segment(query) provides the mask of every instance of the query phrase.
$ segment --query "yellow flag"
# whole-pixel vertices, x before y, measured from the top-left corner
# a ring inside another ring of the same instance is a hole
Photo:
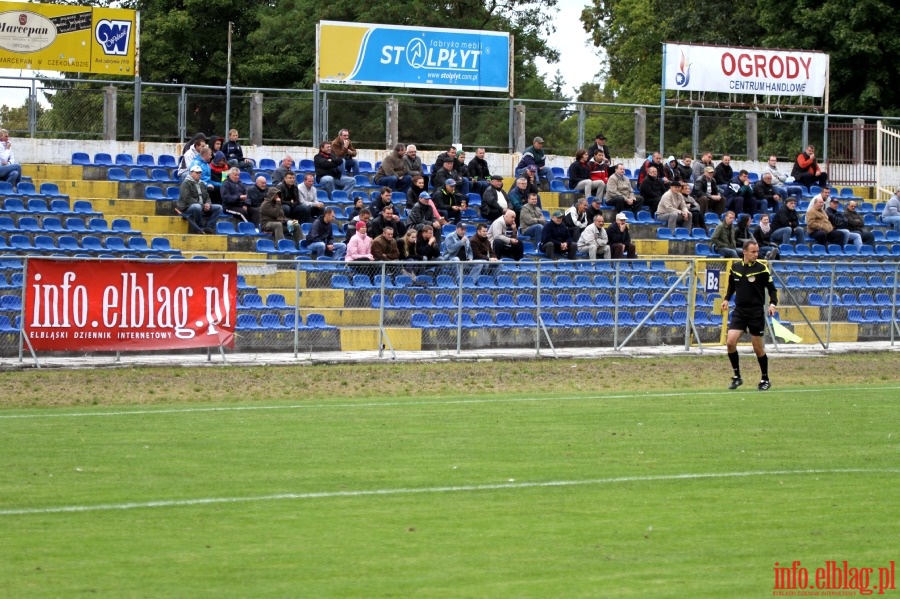
[[[772,329],[774,336],[781,338],[786,342],[801,343],[803,339],[791,331],[774,318],[771,318]]]

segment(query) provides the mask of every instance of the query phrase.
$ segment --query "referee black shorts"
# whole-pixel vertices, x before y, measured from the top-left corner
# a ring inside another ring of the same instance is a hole
[[[765,314],[762,308],[752,311],[743,310],[736,308],[732,311],[728,327],[729,330],[737,330],[749,332],[751,336],[763,336],[765,332]]]

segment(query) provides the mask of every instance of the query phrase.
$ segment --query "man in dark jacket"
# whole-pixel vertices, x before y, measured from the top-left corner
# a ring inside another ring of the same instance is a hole
[[[381,235],[384,229],[389,228],[394,230],[394,239],[399,239],[406,233],[406,227],[395,213],[393,205],[385,205],[379,216],[368,222],[367,235],[373,239]]]
[[[608,243],[612,251],[612,259],[627,258],[634,259],[638,257],[635,246],[632,242],[630,235],[628,224],[628,214],[623,212],[616,215],[615,222],[610,224],[607,229]]]
[[[176,208],[179,213],[189,219],[197,232],[215,233],[215,223],[222,213],[222,206],[211,203],[207,187],[201,180],[202,167],[193,164],[190,168],[188,175],[181,184],[179,197],[176,203]]]
[[[345,191],[349,197],[354,187],[356,182],[355,178],[346,175],[342,170],[343,159],[332,155],[332,144],[327,141],[320,142],[319,152],[313,159],[316,175],[316,181],[322,185],[326,191],[330,200],[335,189],[340,189]]]
[[[865,228],[863,216],[857,210],[857,201],[851,200],[848,204],[844,213],[848,230],[853,233],[859,234],[864,244],[870,245],[874,245],[875,241],[873,233]]]
[[[510,202],[506,193],[502,188],[503,182],[503,178],[498,175],[492,175],[490,183],[490,187],[483,192],[481,207],[481,216],[491,223],[501,216],[510,207]]]
[[[805,240],[805,234],[803,229],[799,224],[799,217],[796,210],[796,198],[789,196],[785,200],[773,219],[771,227],[773,231],[771,238],[774,243],[780,244],[789,243],[791,236],[796,236],[797,242],[802,244]]]
[[[327,255],[332,257],[336,261],[342,261],[346,253],[346,244],[334,241],[332,224],[335,219],[335,215],[332,207],[326,207],[322,216],[315,220],[307,236],[307,241],[308,247],[314,258],[320,255]]]
[[[654,165],[647,168],[646,176],[640,186],[640,194],[644,201],[644,205],[649,207],[651,214],[656,214],[659,204],[661,198],[668,190],[665,183],[658,177],[658,170]]]
[[[545,225],[542,232],[541,249],[548,258],[553,259],[557,259],[557,254],[565,255],[569,260],[574,260],[576,256],[577,250],[576,244],[573,242],[570,230],[563,221],[563,213],[557,209],[551,216],[551,221]]]
[[[771,173],[764,173],[761,180],[757,181],[754,185],[753,190],[754,195],[758,202],[765,202],[766,209],[770,211],[778,211],[782,197],[777,192],[772,182],[772,177]],[[759,213],[763,211],[761,204],[758,208]]]

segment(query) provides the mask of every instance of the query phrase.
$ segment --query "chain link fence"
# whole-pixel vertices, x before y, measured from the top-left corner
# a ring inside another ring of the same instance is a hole
[[[339,351],[374,350],[388,356],[397,351],[416,351],[455,355],[471,350],[519,348],[534,351],[536,355],[553,356],[559,348],[624,348],[645,346],[704,347],[718,345],[723,341],[724,319],[720,309],[729,262],[721,259],[664,259],[603,261],[403,262],[393,263],[274,260],[239,262],[235,352],[291,352],[296,356]],[[900,262],[793,262],[769,262],[779,294],[777,321],[800,336],[805,344],[818,344],[827,349],[832,342],[894,341],[899,335]],[[18,331],[23,312],[24,261],[7,255],[0,262],[0,355],[11,357],[26,349]],[[767,341],[776,347],[782,342],[768,334]]]

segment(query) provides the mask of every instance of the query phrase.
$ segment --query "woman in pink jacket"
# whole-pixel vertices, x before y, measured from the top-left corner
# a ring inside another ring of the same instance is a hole
[[[367,224],[362,221],[357,221],[355,226],[356,228],[356,233],[349,241],[345,258],[346,262],[359,261],[373,261],[374,257],[371,253],[371,239],[367,234]]]

